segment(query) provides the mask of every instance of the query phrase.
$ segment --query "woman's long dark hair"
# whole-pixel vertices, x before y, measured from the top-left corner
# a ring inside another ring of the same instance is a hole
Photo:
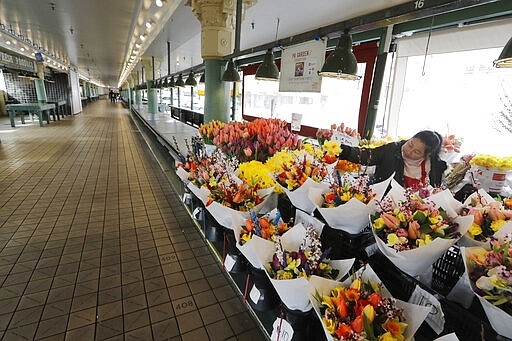
[[[425,130],[419,132],[412,137],[417,138],[422,141],[425,146],[425,153],[424,158],[431,157],[437,158],[441,149],[443,137],[440,134],[434,131]]]

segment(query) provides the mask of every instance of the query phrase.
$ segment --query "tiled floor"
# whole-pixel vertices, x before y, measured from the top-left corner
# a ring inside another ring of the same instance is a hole
[[[119,104],[100,101],[86,107],[83,113],[43,127],[33,124],[11,128],[4,116],[0,121],[0,335],[5,340],[190,340],[261,340],[265,339],[218,264],[147,148],[125,109]]]

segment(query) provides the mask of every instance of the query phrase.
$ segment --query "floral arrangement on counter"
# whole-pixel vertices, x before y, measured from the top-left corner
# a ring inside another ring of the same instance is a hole
[[[512,315],[512,259],[511,236],[506,234],[503,239],[499,240],[495,239],[491,239],[491,250],[489,251],[479,247],[466,248],[465,252],[469,279],[472,282],[475,292],[484,299],[506,312],[507,314]]]
[[[216,186],[207,186],[210,191],[209,198],[205,206],[209,206],[214,201],[222,205],[241,212],[248,212],[256,206],[264,201],[264,198],[258,195],[257,191],[257,187],[249,187],[246,183],[238,184],[234,182],[223,181],[218,183]]]
[[[270,241],[274,241],[274,236],[281,236],[293,227],[286,223],[281,220],[281,216],[278,210],[274,219],[270,219],[267,215],[259,217],[253,212],[251,214],[251,219],[246,221],[240,232],[240,245],[244,245],[248,241],[255,235],[262,238]]]
[[[275,183],[273,178],[269,174],[269,170],[265,164],[260,161],[253,160],[249,162],[240,163],[238,167],[238,177],[250,186],[253,187],[257,185],[261,189],[269,188],[274,186],[278,187]]]
[[[490,169],[495,168],[499,169],[501,171],[508,170],[512,170],[512,156],[500,158],[498,157],[486,154],[480,154],[473,157],[470,162],[471,165],[486,167]]]
[[[199,133],[203,139],[206,144],[213,144],[214,137],[218,135],[219,135],[220,130],[223,129],[226,124],[226,123],[217,120],[213,120],[207,124],[202,124],[199,128]]]
[[[450,134],[444,136],[442,142],[441,152],[450,152],[452,151],[459,154],[462,143],[462,138],[459,138],[452,134]]]
[[[331,185],[329,192],[322,194],[324,201],[321,207],[328,208],[332,208],[337,207],[346,203],[353,198],[355,198],[367,205],[376,195],[369,186],[369,180],[368,176],[359,176],[351,185],[346,181],[341,181],[341,177],[338,177],[338,182]]]
[[[312,226],[308,226],[306,230],[306,235],[299,248],[298,251],[293,251],[283,250],[279,236],[274,236],[274,242],[276,249],[271,262],[268,263],[266,267],[270,277],[279,280],[286,280],[298,278],[305,278],[309,279],[310,275],[315,275],[326,278],[334,279],[338,276],[339,270],[333,268],[329,263],[328,255],[330,251],[330,248],[323,252],[321,250],[321,244],[319,235]]]
[[[301,148],[301,141],[298,135],[290,131],[286,122],[278,119],[257,119],[250,122],[239,122],[233,121],[226,124],[221,128],[218,129],[218,134],[214,135],[213,142],[216,145],[227,155],[236,157],[241,162],[256,160],[264,162],[278,151],[282,149],[287,149],[292,150]]]
[[[437,209],[433,203],[421,198],[419,194],[412,193],[408,189],[406,192],[406,200],[398,203],[398,207],[395,207],[389,197],[384,198],[382,201],[378,202],[379,211],[371,216],[371,223],[376,232],[377,236],[387,243],[388,246],[398,251],[411,250],[429,244],[436,238],[453,239],[461,236],[457,231],[458,223],[449,218],[445,210],[441,208]]]
[[[321,295],[316,292],[315,299],[321,304],[320,309],[321,320],[329,333],[335,340],[380,340],[385,341],[404,340],[404,332],[407,327],[403,311],[396,306],[395,299],[383,296],[381,292],[382,284],[368,280],[364,280],[361,276],[355,277],[349,287],[337,287],[330,291],[330,295]]]
[[[217,187],[217,184],[225,180],[233,174],[237,168],[239,162],[234,158],[229,158],[219,150],[216,150],[211,156],[202,158],[195,166],[195,170],[189,172],[189,178],[195,186],[199,188],[205,184],[210,189]]]
[[[277,174],[277,183],[291,191],[301,186],[309,178],[316,182],[320,182],[329,174],[325,165],[305,155],[303,156],[294,158],[292,163],[288,163],[282,164],[283,171]]]
[[[504,208],[503,203],[497,201],[489,203],[482,197],[479,194],[476,198],[472,198],[471,203],[467,207],[463,208],[461,215],[473,215],[474,219],[472,224],[468,231],[468,236],[477,241],[486,241],[504,226],[508,221],[512,219],[512,210],[506,209]]]

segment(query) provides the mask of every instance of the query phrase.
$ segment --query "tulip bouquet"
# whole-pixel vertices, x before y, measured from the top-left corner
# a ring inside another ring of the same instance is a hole
[[[235,182],[220,182],[214,187],[210,187],[210,192],[209,199],[206,204],[207,207],[214,201],[238,211],[245,212],[249,211],[259,204],[263,202],[264,198],[259,195],[255,187],[250,187],[244,183],[238,184]]]
[[[346,281],[342,283],[313,276],[308,284],[308,293],[316,314],[322,322],[326,338],[332,340],[410,340],[429,312],[429,308],[408,303],[394,299],[383,285],[370,267],[366,266],[359,271]]]
[[[199,128],[199,133],[203,139],[206,144],[213,144],[213,138],[219,134],[220,130],[222,130],[226,124],[226,123],[216,120],[214,120],[206,124],[201,124]]]
[[[261,263],[284,304],[291,309],[306,311],[311,308],[306,289],[309,278],[313,275],[325,277],[337,280],[347,273],[352,266],[354,259],[344,260],[328,260],[329,251],[322,252],[319,232],[310,226],[306,229],[299,223],[280,237],[274,235],[274,246],[273,250],[262,248],[255,249],[256,255]]]
[[[242,162],[253,160],[265,161],[279,150],[286,148],[292,150],[301,148],[301,141],[298,135],[289,130],[286,122],[278,119],[257,119],[251,122],[231,122],[225,125],[212,140],[226,154],[237,157]]]
[[[375,199],[381,199],[385,192],[392,178],[370,186],[368,180],[368,176],[362,176],[355,178],[347,174],[341,175],[335,172],[335,179],[329,187],[325,188],[311,188],[308,195],[309,199],[316,207],[326,222],[331,228],[345,231],[349,233],[354,234],[361,232],[369,223],[369,216],[376,211]]]
[[[492,249],[486,250],[480,247],[476,247],[462,248],[463,259],[466,267],[466,271],[469,281],[471,287],[478,298],[492,326],[498,333],[512,339],[512,259],[511,234],[501,234],[498,239],[492,238],[490,244]]]
[[[331,125],[330,129],[318,129],[316,135],[317,139],[321,145],[327,140],[332,140],[334,139],[339,140],[345,144],[356,145],[359,143],[360,137],[356,130],[345,126],[342,122],[339,126],[335,124]]]
[[[408,192],[406,194],[406,200],[400,201],[396,206],[389,197],[377,202],[377,212],[370,217],[373,230],[379,250],[391,260],[399,268],[413,276],[422,272],[438,258],[466,232],[473,221],[473,216],[458,217],[450,217],[443,208],[437,205],[428,198],[423,199],[416,193]]]
[[[512,232],[512,210],[505,208],[502,202],[496,201],[484,191],[480,189],[469,197],[466,201],[466,204],[462,211],[461,215],[470,215],[474,217],[473,223],[464,237],[463,241],[464,245],[473,246],[489,247],[489,239],[502,229]]]
[[[210,191],[216,188],[220,182],[227,180],[232,183],[236,180],[231,176],[233,175],[238,166],[238,161],[234,158],[230,158],[217,149],[211,156],[201,158],[195,165],[194,170],[189,172],[189,179],[191,182],[188,187],[193,191],[205,185]],[[194,189],[190,186],[196,187]]]

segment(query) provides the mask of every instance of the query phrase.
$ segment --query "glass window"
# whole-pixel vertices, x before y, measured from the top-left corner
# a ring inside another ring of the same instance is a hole
[[[323,128],[327,128],[334,124],[345,123],[348,127],[357,128],[364,77],[357,81],[347,81],[324,77],[322,81],[321,93],[303,93],[279,92],[279,82],[256,80],[252,74],[244,77],[245,92],[244,96],[244,114],[249,116],[271,118],[279,118],[290,122],[292,113],[299,113],[303,115],[301,125]],[[358,63],[358,74],[364,75],[366,63]]]
[[[510,155],[509,141],[512,136],[512,69],[495,69],[491,63],[501,53],[501,48],[486,49],[430,55],[426,61],[425,74],[423,71],[424,56],[408,57],[402,100],[399,111],[397,132],[399,136],[409,137],[421,129],[433,129],[444,135],[448,133],[464,138],[461,153],[488,153],[499,156]]]

